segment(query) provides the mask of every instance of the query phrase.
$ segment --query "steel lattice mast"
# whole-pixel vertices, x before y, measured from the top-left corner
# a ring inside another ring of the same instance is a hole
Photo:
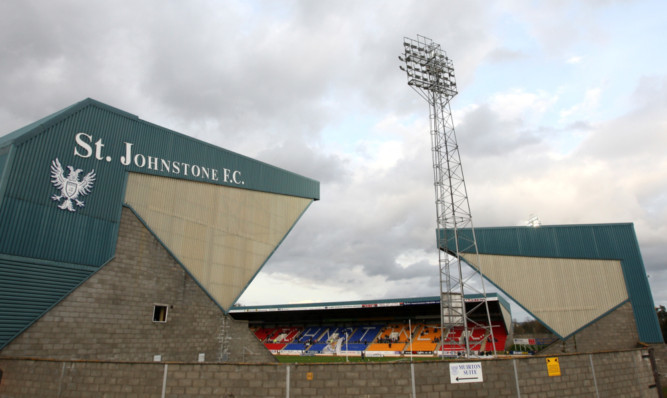
[[[489,312],[481,266],[468,198],[450,105],[450,101],[457,93],[453,64],[438,44],[423,36],[418,35],[416,40],[404,37],[404,52],[398,57],[404,64],[399,67],[406,73],[408,83],[429,105],[429,114],[434,180],[437,227],[437,244],[439,259],[441,330],[440,352],[444,355],[443,345],[456,346],[457,350],[464,351],[467,358],[471,355],[471,331],[469,325],[486,329],[483,337],[490,341],[495,355],[495,340]],[[477,293],[481,293],[482,300],[466,309],[464,302],[464,288]],[[469,315],[482,305],[486,311],[486,324],[469,319]],[[462,268],[462,253],[475,253],[474,267]],[[462,337],[457,341],[448,341],[447,336],[455,326],[463,329]],[[460,233],[462,229],[469,229],[471,233]],[[481,346],[484,342],[474,341]]]

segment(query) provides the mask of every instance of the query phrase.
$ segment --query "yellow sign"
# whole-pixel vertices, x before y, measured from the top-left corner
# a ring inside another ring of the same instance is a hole
[[[311,372],[307,372],[306,377],[307,375],[307,380],[312,381],[313,379],[313,373]]]
[[[557,376],[561,376],[561,372],[560,368],[559,359],[556,357],[552,357],[550,358],[546,358],[546,362],[547,366],[548,374],[550,377]]]

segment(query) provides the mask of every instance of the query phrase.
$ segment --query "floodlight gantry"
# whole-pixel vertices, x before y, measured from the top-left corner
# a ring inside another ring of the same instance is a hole
[[[440,302],[441,332],[440,351],[444,357],[444,344],[459,346],[456,351],[464,351],[466,357],[471,357],[471,343],[472,332],[469,328],[469,324],[486,330],[484,335],[493,347],[493,355],[496,356],[495,343],[484,283],[484,279],[474,231],[468,198],[450,106],[450,100],[458,93],[454,73],[453,63],[439,45],[430,39],[418,34],[417,39],[404,38],[404,52],[398,57],[402,63],[399,68],[407,74],[407,84],[428,102],[434,178],[437,230],[436,240],[439,258]],[[464,299],[464,288],[482,295],[482,300],[466,309]],[[446,337],[453,327],[461,327],[463,331],[461,342],[448,342]],[[470,319],[469,315],[483,305],[486,313],[486,324]],[[475,253],[475,264],[466,268],[464,273],[462,253]],[[460,234],[460,229],[471,229],[471,234]]]

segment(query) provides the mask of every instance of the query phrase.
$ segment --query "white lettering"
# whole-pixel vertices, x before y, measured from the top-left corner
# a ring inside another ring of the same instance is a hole
[[[240,178],[241,172],[237,170],[233,172],[232,177],[233,181],[235,184],[239,184],[241,183]]]
[[[100,138],[95,144],[96,151],[96,155],[95,156],[97,160],[102,160],[103,158],[102,153],[102,149],[104,146],[103,142],[102,144],[102,139]]]
[[[148,169],[153,170],[158,170],[158,160],[160,159],[150,156],[148,156]]]
[[[128,142],[124,142],[126,150],[125,155],[120,157],[121,163],[122,165],[127,166],[131,163],[132,155],[131,157],[131,152],[133,144]]]
[[[92,136],[81,132],[75,135],[75,141],[84,151],[85,149],[85,154],[78,152],[76,146],[74,150],[74,155],[84,158],[89,158],[92,154],[92,147],[86,142],[81,138],[84,137],[88,138],[88,142],[92,142]]]
[[[136,167],[142,168],[145,166],[146,162],[146,158],[141,154],[136,154],[134,157],[134,163]]]
[[[162,165],[161,171],[171,172],[170,171],[170,166],[171,162],[169,160],[161,159],[161,167]]]
[[[206,180],[243,185],[242,174],[240,170],[234,170],[225,168],[219,169],[208,167],[201,165],[169,160],[154,156],[146,155],[139,153],[133,153],[133,148],[134,144],[130,142],[123,142],[124,146],[124,153],[120,158],[120,163],[124,166],[128,166],[132,165],[138,168],[146,168],[150,170],[177,175],[190,176]],[[91,158],[94,152],[95,160],[101,161],[112,162],[112,156],[105,156],[104,151],[105,145],[100,137],[95,142],[93,136],[84,132],[79,132],[75,136],[74,156],[85,158]]]

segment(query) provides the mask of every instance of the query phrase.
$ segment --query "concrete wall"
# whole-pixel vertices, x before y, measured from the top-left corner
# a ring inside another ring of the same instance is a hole
[[[663,390],[667,389],[667,344],[658,344],[656,345],[651,345],[651,348],[653,348],[656,361],[657,367],[659,371],[660,383]]]
[[[417,397],[657,397],[657,391],[648,387],[653,383],[649,360],[643,357],[643,350],[565,355],[558,356],[562,376],[548,376],[546,357],[530,357],[518,359],[497,359],[481,361],[483,382],[476,383],[454,384],[450,383],[449,362],[317,364],[264,364],[131,363],[115,362],[42,360],[13,358],[0,358],[0,368],[3,372],[0,390],[0,398],[39,397],[245,397],[363,397],[375,398],[408,397],[414,392]]]
[[[197,361],[202,352],[206,361],[265,362],[276,361],[249,330],[246,322],[234,320],[225,314],[152,235],[129,209],[123,208],[115,258],[101,269],[3,349],[0,356],[23,356],[47,358],[140,361],[152,361],[155,355],[161,355],[163,361]],[[154,304],[167,304],[168,316],[166,324],[153,322]]]
[[[639,338],[633,312],[631,302],[627,302],[618,308],[567,339],[557,341],[539,353],[545,355],[552,354],[592,352],[607,350],[631,349],[639,346]]]

